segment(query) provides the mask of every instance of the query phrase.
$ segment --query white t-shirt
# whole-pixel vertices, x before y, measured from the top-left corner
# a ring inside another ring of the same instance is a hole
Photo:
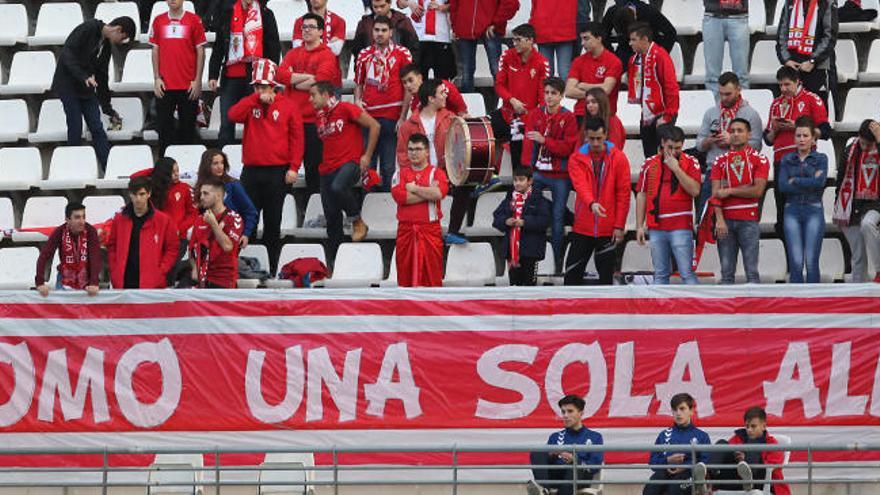
[[[411,0],[421,3],[426,9],[419,21],[413,20],[409,9],[405,10],[417,34],[420,41],[450,43],[451,41],[451,31],[450,27],[449,14],[444,12],[436,11],[435,24],[435,30],[434,34],[430,34],[426,33],[427,6],[430,0]],[[435,0],[436,4],[443,5],[448,4],[448,0]]]
[[[436,115],[429,118],[421,114],[421,120],[427,137],[429,141],[429,160],[432,165],[438,164],[436,151],[434,143],[436,132]]]

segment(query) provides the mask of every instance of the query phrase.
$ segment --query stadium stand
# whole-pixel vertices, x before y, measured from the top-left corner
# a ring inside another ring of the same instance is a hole
[[[384,269],[380,244],[375,243],[344,243],[339,246],[332,276],[323,284],[329,288],[348,288],[377,286],[382,280]]]
[[[22,139],[27,138],[30,125],[30,119],[28,113],[26,102],[21,99],[0,101],[0,115],[4,116],[0,124],[0,143],[14,143]]]
[[[83,21],[82,9],[79,3],[72,2],[54,3],[48,2],[41,5],[37,19],[34,35],[28,37],[27,42],[29,46],[62,45],[71,31]]]
[[[41,190],[59,190],[82,189],[88,186],[95,186],[98,175],[98,163],[94,149],[90,146],[60,146],[55,148],[52,155],[47,179],[39,184]]]
[[[28,148],[24,147],[18,148],[7,147],[0,149],[0,191],[27,190],[38,185],[42,179],[43,173],[39,150],[35,148]]]
[[[0,4],[0,46],[13,46],[18,43],[26,43],[28,34],[28,25],[29,25],[26,8],[23,4]]]

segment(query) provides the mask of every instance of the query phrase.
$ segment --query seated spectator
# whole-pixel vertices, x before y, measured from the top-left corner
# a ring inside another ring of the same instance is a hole
[[[667,52],[671,52],[677,40],[677,33],[671,22],[660,12],[659,8],[637,0],[615,0],[616,5],[609,8],[605,13],[602,22],[604,32],[603,41],[607,49],[613,50],[620,60],[624,72],[627,72],[633,56],[634,51],[628,42],[632,23],[645,23],[650,27],[653,34],[653,40]]]
[[[167,286],[167,275],[177,260],[180,240],[175,222],[168,216],[151,205],[151,186],[149,178],[141,176],[131,178],[128,185],[130,203],[118,213],[114,217],[107,244],[108,261],[112,286],[117,289],[146,289],[163,288]]]
[[[229,175],[230,166],[227,155],[219,149],[208,149],[202,155],[198,172],[197,182],[194,190],[199,191],[202,183],[211,177],[219,177],[225,185],[224,202],[225,206],[239,214],[244,220],[244,228],[241,238],[241,249],[246,248],[249,243],[249,239],[255,236],[259,218],[257,211],[240,181]]]
[[[741,252],[747,283],[760,283],[758,268],[760,228],[759,203],[764,194],[768,179],[770,166],[768,159],[749,146],[749,137],[752,131],[750,121],[738,117],[733,119],[727,128],[729,151],[718,157],[712,167],[711,184],[716,224],[715,230],[723,284],[734,284],[738,253]]]
[[[628,102],[641,106],[640,133],[645,157],[651,156],[659,146],[657,128],[662,125],[675,123],[679,110],[679,88],[674,66],[668,52],[661,46],[653,41],[653,33],[651,27],[644,22],[630,24],[629,43],[634,52],[630,62],[630,69],[628,73]]]
[[[820,270],[819,261],[825,228],[824,212],[822,198],[828,171],[828,160],[826,155],[815,151],[815,144],[818,132],[812,119],[807,116],[800,116],[795,123],[795,139],[796,151],[788,154],[783,157],[776,183],[785,200],[784,226],[785,240],[788,259],[789,282],[794,283],[804,283],[803,273],[806,264],[806,283],[820,283]]]
[[[828,95],[831,88],[836,85],[836,81],[831,81],[830,77],[835,45],[838,33],[837,2],[829,0],[780,0],[783,6],[779,18],[776,35],[776,49],[779,63],[798,71],[804,87],[821,98],[825,106],[828,107]]]
[[[451,0],[397,0],[397,7],[402,8],[409,8],[411,13],[410,20],[419,39],[418,58],[420,63],[422,76],[427,79],[433,70],[433,77],[442,80],[452,80],[456,75],[458,70],[454,51],[452,47],[452,34],[450,16]]]
[[[614,145],[620,151],[624,150],[626,139],[626,131],[619,117],[611,111],[609,97],[602,88],[591,88],[587,93],[585,99],[585,118],[600,118],[603,122],[607,131],[607,141]],[[585,135],[581,134],[578,145],[585,139]]]
[[[880,161],[880,153],[877,148],[880,144],[880,123],[874,120],[868,119],[861,123],[857,139],[847,146],[843,160],[844,166],[838,167],[836,182],[837,186],[833,221],[841,226],[851,250],[852,282],[864,282],[868,280],[867,266],[869,258],[876,270],[873,281],[880,284],[880,184],[878,165]]]
[[[577,0],[531,0],[531,7],[529,23],[535,27],[536,33],[536,41],[540,52],[549,62],[551,75],[555,75],[566,82],[574,55],[572,48],[573,43],[577,37]],[[530,0],[523,0],[522,4]]]
[[[462,67],[461,90],[466,93],[474,92],[474,77],[476,65],[476,47],[479,42],[484,43],[489,69],[494,79],[497,75],[502,48],[502,40],[505,36],[507,24],[513,17],[519,8],[519,0],[454,0],[449,2],[452,27]]]
[[[171,157],[162,157],[157,160],[152,169],[145,169],[135,173],[131,177],[148,176],[150,180],[151,190],[151,204],[158,210],[168,215],[176,227],[179,240],[178,260],[182,258],[186,251],[188,233],[198,215],[197,211],[194,205],[193,191],[189,184],[180,181],[179,164]]]
[[[647,225],[654,271],[654,284],[667,285],[673,268],[671,258],[675,260],[682,280],[687,284],[698,284],[692,266],[694,245],[693,240],[693,198],[698,196],[700,188],[700,170],[696,159],[682,152],[684,133],[679,127],[666,125],[657,130],[661,141],[661,152],[647,159],[642,168],[637,186],[637,199],[636,238],[640,245],[645,245]]]
[[[443,240],[440,222],[442,216],[441,203],[447,192],[448,180],[445,171],[429,163],[429,139],[423,134],[413,134],[407,139],[408,146],[407,150],[410,166],[399,168],[393,180],[392,197],[398,205],[397,219],[398,225],[396,244],[397,284],[402,287],[438,287],[442,285],[443,273]]]
[[[412,115],[417,113],[421,106],[419,95],[419,89],[422,85],[425,79],[421,71],[420,65],[414,63],[407,65],[400,69],[400,77],[403,83],[405,92],[403,107],[399,123],[401,126]],[[435,78],[439,80],[446,95],[446,109],[458,116],[467,117],[468,113],[467,105],[457,87],[450,80]]]
[[[192,279],[198,288],[236,288],[238,277],[238,257],[244,225],[243,219],[235,212],[224,205],[225,184],[221,178],[211,176],[199,185],[200,207],[205,212],[196,221],[189,244],[190,254],[190,265],[192,269]]]
[[[90,224],[86,222],[86,209],[81,203],[68,203],[65,208],[65,223],[55,229],[41,248],[36,265],[35,286],[40,294],[45,297],[49,294],[50,286],[46,281],[46,268],[57,249],[59,260],[57,278],[54,282],[54,288],[61,290],[85,290],[91,297],[98,293],[99,276],[102,269],[102,260],[101,245],[97,230]]]
[[[743,485],[719,484],[714,487],[720,490],[743,490],[747,492],[753,489],[763,490],[763,483],[753,483],[753,480],[764,480],[766,476],[764,468],[752,468],[749,464],[779,465],[783,464],[785,455],[784,451],[750,451],[746,452],[735,451],[710,453],[708,464],[717,465],[736,465],[736,469],[710,469],[710,479],[715,480],[741,480]],[[776,445],[780,442],[767,431],[767,422],[766,413],[762,407],[750,407],[744,414],[745,427],[734,431],[734,435],[728,440],[719,440],[716,444],[744,445],[759,444]],[[770,492],[776,495],[790,495],[791,491],[787,484],[771,484]],[[782,468],[775,468],[770,476],[773,481],[780,481],[784,480]]]
[[[513,170],[513,191],[508,192],[504,200],[498,205],[493,214],[493,227],[504,233],[504,239],[501,245],[501,253],[508,265],[509,282],[511,286],[535,286],[537,282],[537,263],[545,257],[547,227],[550,223],[550,202],[542,195],[540,190],[533,189],[532,169],[521,167]]]
[[[307,4],[309,8],[309,13],[317,16],[324,21],[319,29],[321,34],[320,38],[322,44],[327,46],[337,58],[337,62],[345,41],[346,35],[346,24],[345,19],[328,9],[328,0],[309,0]],[[296,19],[293,32],[293,49],[303,45],[304,35],[305,31],[302,26],[306,17],[303,16]]]
[[[598,432],[587,428],[583,423],[584,398],[574,395],[568,395],[557,401],[565,428],[550,435],[546,444],[554,446],[575,445],[603,445],[603,436]],[[534,479],[529,481],[527,489],[529,495],[545,495],[552,489],[556,490],[557,495],[573,495],[572,483],[573,469],[556,469],[532,468]],[[576,458],[569,452],[560,452],[532,452],[530,461],[531,465],[547,465],[554,464],[562,466],[601,466],[604,461],[604,453],[600,451],[592,452],[577,452]],[[602,468],[578,468],[577,480],[587,482],[593,480]],[[568,483],[542,485],[541,481],[568,481]],[[583,483],[583,488],[588,487],[589,483]]]
[[[705,485],[701,484],[706,478],[706,467],[709,457],[708,452],[697,452],[697,459],[692,459],[691,444],[706,445],[711,444],[709,435],[694,425],[692,417],[695,412],[695,402],[693,397],[686,393],[678,393],[670,399],[674,421],[674,425],[661,431],[656,440],[654,445],[668,445],[669,449],[665,451],[656,451],[651,453],[649,463],[654,466],[651,480],[680,480],[682,484],[646,484],[642,493],[644,495],[683,495],[692,493],[691,483],[695,481],[693,489],[699,494],[704,493]],[[689,466],[695,462],[697,463],[692,473]],[[681,446],[677,450],[674,446]]]
[[[750,43],[749,14],[749,0],[703,0],[704,8],[704,15],[702,25],[702,37],[704,45],[705,73],[705,85],[718,99],[719,76],[723,66],[725,42],[726,42],[732,67],[741,85],[745,88],[749,88],[749,65]]]
[[[352,60],[357,60],[361,51],[375,44],[374,29],[375,20],[381,17],[389,19],[391,31],[391,40],[394,44],[408,49],[413,60],[418,59],[419,45],[419,40],[410,18],[403,13],[392,8],[392,0],[371,0],[372,11],[364,15],[358,23],[351,45]]]
[[[585,53],[575,59],[572,63],[566,84],[565,96],[578,100],[575,106],[575,114],[582,122],[585,112],[585,103],[589,90],[596,88],[602,89],[610,101],[610,114],[615,115],[617,111],[617,103],[623,68],[621,61],[614,53],[604,47],[603,40],[604,33],[600,24],[591,22],[582,27],[579,36]]]

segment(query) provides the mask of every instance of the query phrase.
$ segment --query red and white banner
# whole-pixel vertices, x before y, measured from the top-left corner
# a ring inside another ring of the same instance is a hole
[[[149,291],[104,293],[93,299],[81,294],[55,293],[45,300],[34,293],[0,293],[0,437],[4,445],[26,447],[169,445],[346,445],[543,442],[560,423],[555,402],[567,393],[586,398],[585,423],[613,440],[652,443],[658,429],[670,425],[669,398],[684,391],[697,398],[697,424],[726,439],[749,406],[765,406],[773,431],[801,432],[793,441],[878,441],[880,415],[880,285],[800,286],[756,287],[625,287],[599,290],[556,288],[528,289],[309,291]]]

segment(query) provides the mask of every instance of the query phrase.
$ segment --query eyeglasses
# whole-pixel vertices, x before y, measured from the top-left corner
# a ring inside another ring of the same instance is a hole
[[[301,28],[302,31],[317,30],[319,29],[317,25],[303,25]]]

